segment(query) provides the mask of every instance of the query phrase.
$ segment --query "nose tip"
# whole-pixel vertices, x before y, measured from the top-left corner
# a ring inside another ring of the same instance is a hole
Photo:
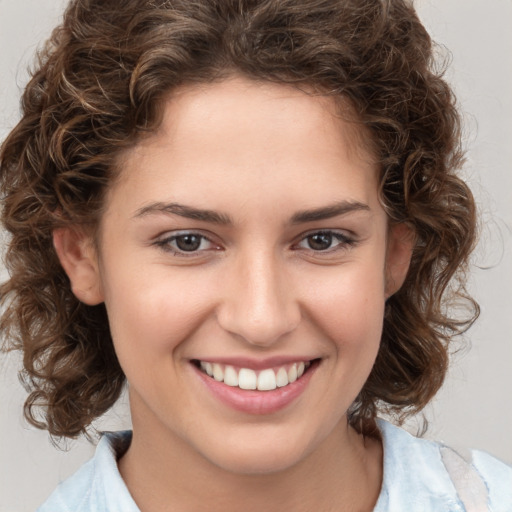
[[[246,310],[244,316],[237,315],[236,320],[231,323],[228,329],[231,333],[240,336],[249,344],[263,347],[270,346],[276,343],[283,337],[294,330],[298,323],[291,315],[284,314],[279,314],[277,311],[272,315],[259,316],[253,312]]]
[[[301,315],[298,302],[294,296],[292,287],[284,275],[269,265],[252,265],[251,271],[244,271],[244,279],[235,275],[228,277],[226,281],[231,281],[231,286],[227,286],[227,292],[217,313],[217,319],[222,328],[234,335],[241,337],[244,341],[253,345],[263,347],[272,345],[279,341],[282,337],[294,331],[300,322]]]

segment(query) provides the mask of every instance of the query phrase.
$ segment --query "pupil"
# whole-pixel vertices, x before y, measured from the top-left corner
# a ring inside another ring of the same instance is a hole
[[[308,242],[311,249],[318,250],[324,250],[328,249],[331,245],[332,241],[332,236],[328,234],[316,234],[309,237]]]
[[[187,251],[194,251],[198,249],[201,243],[201,238],[197,236],[193,235],[183,235],[176,238],[176,244],[180,250]]]

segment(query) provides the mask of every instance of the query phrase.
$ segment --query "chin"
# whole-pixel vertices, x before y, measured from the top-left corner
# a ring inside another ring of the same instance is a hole
[[[242,453],[232,454],[226,454],[216,461],[217,466],[226,471],[232,473],[239,475],[268,475],[283,472],[297,465],[302,458],[300,455],[289,453],[272,452],[260,450],[246,450]]]
[[[213,464],[230,473],[250,475],[260,475],[271,474],[285,471],[297,465],[313,451],[315,444],[291,435],[278,435],[267,432],[262,432],[253,439],[233,439],[226,445],[220,446],[218,450],[211,450],[212,446],[210,443],[208,453],[202,452]]]

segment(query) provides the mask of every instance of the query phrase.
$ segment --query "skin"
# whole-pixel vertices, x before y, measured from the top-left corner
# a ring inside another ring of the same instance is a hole
[[[163,123],[159,129],[122,157],[119,177],[110,187],[99,232],[99,252],[87,235],[78,229],[57,230],[54,244],[77,297],[90,305],[105,302],[117,355],[128,380],[134,434],[131,446],[119,463],[120,471],[141,511],[188,510],[373,510],[382,482],[382,449],[379,439],[365,439],[348,426],[346,413],[368,377],[378,351],[386,299],[400,287],[407,271],[413,242],[405,226],[390,226],[378,198],[378,168],[370,153],[362,148],[354,126],[339,119],[332,99],[309,95],[284,85],[258,83],[237,77],[222,82],[176,90],[165,104]],[[235,357],[257,360],[275,356],[320,360],[303,393],[288,406],[272,414],[254,415],[238,411],[220,402],[205,387],[190,360]],[[171,202],[212,211],[231,221],[227,224],[189,218],[163,211]],[[204,236],[198,250],[177,254],[175,236],[185,232]],[[298,213],[343,204],[348,209],[326,219],[299,219]],[[333,230],[327,250],[311,248],[312,234]]]

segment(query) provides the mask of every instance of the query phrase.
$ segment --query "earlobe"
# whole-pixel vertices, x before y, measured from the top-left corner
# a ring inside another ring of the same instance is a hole
[[[53,235],[53,243],[60,262],[70,281],[72,290],[75,296],[82,302],[88,305],[96,305],[103,302],[103,296],[101,288],[101,283],[96,252],[90,236],[85,233],[82,229],[74,227],[67,227],[54,230]]]
[[[405,281],[410,264],[416,240],[414,230],[405,223],[401,223],[392,226],[389,233],[386,262],[386,299],[398,291]]]

